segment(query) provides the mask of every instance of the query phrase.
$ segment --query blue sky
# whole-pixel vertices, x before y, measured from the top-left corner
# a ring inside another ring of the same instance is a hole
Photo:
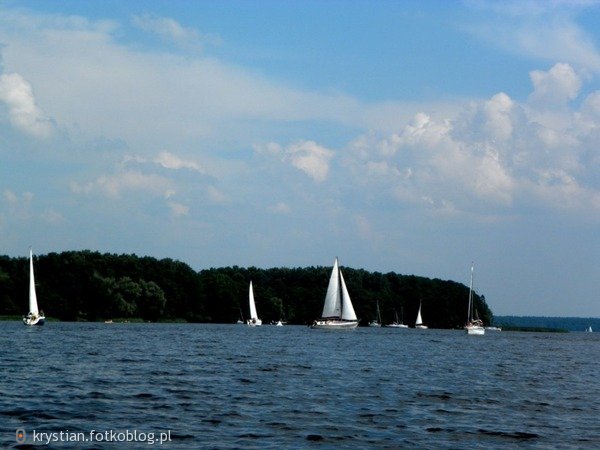
[[[332,1],[262,1],[0,2],[0,253],[25,257],[31,244],[36,253],[80,249],[176,258],[198,269],[231,265],[264,267],[330,265],[337,255],[342,265],[382,272],[394,271],[468,283],[470,262],[475,262],[475,285],[496,314],[583,316],[600,316],[600,5],[597,1],[543,2],[458,2]]]

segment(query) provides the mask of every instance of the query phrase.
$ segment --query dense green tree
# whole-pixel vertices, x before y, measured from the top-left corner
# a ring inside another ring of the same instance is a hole
[[[138,317],[148,321],[167,320],[183,320],[191,322],[235,322],[241,314],[248,318],[248,284],[252,280],[259,314],[265,323],[285,318],[289,323],[307,324],[320,315],[330,274],[331,267],[283,268],[264,269],[232,267],[207,269],[197,272],[184,263],[170,259],[158,259],[133,255],[102,254],[90,251],[68,251],[35,257],[36,281],[40,306],[48,316],[64,320],[100,320]],[[361,269],[343,268],[345,278],[356,312],[364,325],[374,318],[378,302],[384,323],[393,321],[396,313],[403,316],[405,323],[413,325],[420,303],[424,320],[432,328],[451,328],[465,325],[469,288],[456,282],[392,273],[372,273]],[[0,255],[0,315],[26,314],[29,277],[27,258],[11,258]],[[491,323],[492,315],[483,296],[475,295],[475,306],[485,323]]]

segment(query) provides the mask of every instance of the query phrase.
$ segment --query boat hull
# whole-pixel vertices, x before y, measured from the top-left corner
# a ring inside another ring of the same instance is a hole
[[[387,324],[389,325],[385,325],[385,327],[394,328],[409,328],[408,325],[402,324]]]
[[[24,325],[29,326],[43,326],[45,322],[45,317],[35,317],[37,318],[24,317],[23,320]]]
[[[316,320],[311,326],[311,328],[316,329],[323,329],[338,330],[353,329],[358,326],[358,321],[353,321],[331,320]]]
[[[247,322],[247,325],[253,327],[258,326],[262,326],[262,320],[260,319],[252,319]]]
[[[478,326],[466,326],[465,329],[468,335],[483,335],[485,334],[485,330],[484,327]]]
[[[428,329],[428,326],[424,325],[415,325],[415,329]]]

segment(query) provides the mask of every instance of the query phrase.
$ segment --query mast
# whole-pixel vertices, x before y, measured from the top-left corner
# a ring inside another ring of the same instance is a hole
[[[472,305],[473,297],[472,293],[473,287],[473,273],[474,267],[473,269],[473,264],[472,262],[471,268],[470,287],[469,291],[468,308],[467,323],[471,322],[472,316],[471,318],[472,310]]]
[[[32,250],[30,246],[30,274],[29,297],[29,311],[36,316],[40,314],[39,313],[37,302],[37,297],[35,288],[35,284],[33,264]]]

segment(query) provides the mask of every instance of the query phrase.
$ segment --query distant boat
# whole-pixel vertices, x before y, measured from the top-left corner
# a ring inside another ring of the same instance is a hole
[[[408,328],[408,325],[404,324],[403,323],[403,319],[400,323],[398,320],[398,316],[396,311],[394,311],[395,313],[395,321],[389,324],[385,325],[385,327],[400,328]],[[403,314],[403,309],[402,312]]]
[[[464,328],[468,335],[485,335],[485,329],[482,321],[478,318],[476,309],[474,311],[473,300],[473,273],[474,269],[472,264],[471,269],[470,287],[469,292],[468,305],[467,322]]]
[[[420,329],[425,329],[429,328],[427,326],[423,324],[422,316],[421,315],[421,311],[422,301],[420,301],[419,308],[417,316],[415,323],[415,328]]]
[[[502,331],[502,329],[501,327],[491,326],[487,326],[486,325],[485,330],[494,331]]]
[[[243,315],[241,308],[240,309],[240,317],[237,321],[236,324],[243,324],[245,323]]]
[[[29,262],[30,270],[29,297],[29,311],[28,315],[23,317],[23,324],[30,326],[37,325],[39,326],[44,325],[45,321],[44,313],[39,311],[38,307],[34,275],[33,262],[32,249],[30,248]]]
[[[283,326],[283,322],[280,320],[276,322],[275,325],[276,326],[282,327]]]
[[[591,332],[589,333],[593,332],[592,328],[593,327],[589,326],[588,327],[586,330],[586,332]]]
[[[381,327],[382,323],[381,322],[381,317],[379,305],[378,301],[377,299],[376,314],[376,319],[372,320],[369,324],[370,327]]]
[[[256,308],[255,303],[252,281],[250,281],[249,290],[249,301],[250,313],[250,317],[247,323],[250,326],[262,326],[262,320],[258,317]]]
[[[310,328],[321,329],[352,329],[358,327],[358,321],[341,271],[338,265],[338,260],[336,257],[331,274],[322,313],[322,317],[314,321]]]

